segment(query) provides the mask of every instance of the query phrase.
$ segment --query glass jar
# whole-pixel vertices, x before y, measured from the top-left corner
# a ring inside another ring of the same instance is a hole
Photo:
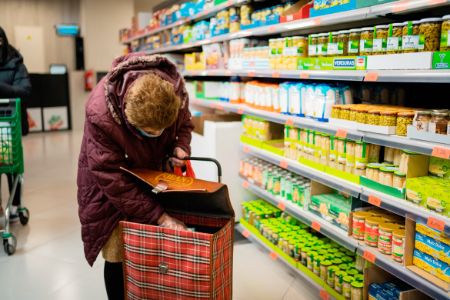
[[[366,219],[365,224],[365,244],[371,247],[377,247],[378,245],[379,231],[379,225],[383,223],[384,222],[383,218],[377,217],[371,217]]]
[[[372,213],[365,211],[355,211],[354,213],[353,211],[352,224],[352,235],[355,239],[360,240],[364,240],[365,226],[365,220],[368,218],[373,216]]]
[[[345,120],[350,120],[350,108],[351,110],[350,106],[342,106],[340,110],[340,119]]]
[[[406,238],[405,230],[401,229],[396,229],[398,230],[394,230],[393,234],[392,243],[392,258],[396,261],[400,263],[403,263],[404,258],[405,246],[405,236]]]
[[[356,122],[364,124],[368,123],[367,122],[367,120],[368,110],[363,108],[360,108],[356,110]]]
[[[354,141],[348,140],[346,143],[346,154],[345,171],[348,173],[353,173],[353,169],[355,166],[355,152],[356,144]]]
[[[351,284],[354,280],[355,279],[351,276],[345,276],[343,279],[342,291],[342,295],[343,295],[345,299],[350,299],[351,297]]]
[[[374,28],[372,27],[366,27],[361,29],[360,40],[360,55],[371,55],[373,51],[373,44]]]
[[[317,50],[317,55],[318,57],[322,57],[327,56],[327,50],[329,38],[329,33],[323,33],[318,35]]]
[[[392,253],[392,239],[393,231],[399,228],[398,227],[397,225],[392,223],[383,223],[385,224],[380,224],[379,229],[378,250],[382,253],[387,255],[391,255]]]
[[[340,114],[342,105],[336,104],[332,106],[331,114],[331,118],[338,119],[340,119]]]
[[[407,129],[408,125],[412,125],[413,123],[415,112],[411,111],[406,111],[408,112],[399,112],[397,115],[396,131],[396,135],[401,136],[406,136],[407,134]]]
[[[346,161],[346,139],[342,138],[336,138],[336,145],[337,151],[338,163],[342,165],[345,165]]]
[[[367,145],[365,142],[361,141],[357,141],[356,143],[355,150],[355,168],[363,170],[365,169],[368,162],[368,156]]]
[[[419,49],[419,36],[420,32],[419,28],[420,26],[419,21],[408,21],[402,30],[402,48],[403,52],[417,52]]]
[[[406,21],[403,23],[394,23],[389,25],[389,28],[387,42],[387,50],[386,50],[388,54],[401,53],[402,51],[402,37],[403,27],[407,25]]]
[[[347,47],[349,40],[349,30],[338,31],[338,51],[337,55],[340,56],[347,56],[348,54],[348,47]]]
[[[367,124],[372,125],[380,125],[380,110],[368,110],[367,119]]]
[[[371,180],[377,182],[379,182],[379,178],[380,170],[379,172],[381,165],[378,163],[370,163],[367,165],[366,172],[366,177]]]
[[[377,55],[378,54],[385,54],[387,49],[387,41],[388,35],[389,25],[377,25],[379,26],[375,26],[373,42],[373,54]]]
[[[363,291],[364,283],[359,281],[353,281],[351,284],[351,300],[362,300],[363,298]]]
[[[387,186],[393,186],[393,181],[394,169],[391,167],[381,167],[380,170],[380,183]]]
[[[442,18],[441,36],[440,41],[440,51],[450,51],[450,42],[449,38],[450,26],[450,15],[447,15]]]
[[[296,37],[293,37],[293,45],[297,50],[297,56],[300,57],[307,57],[308,55],[308,45],[307,41],[305,37],[298,36],[294,36]]]
[[[385,147],[384,156],[384,161],[385,165],[392,165],[394,161],[395,155],[395,151],[396,149],[389,147]]]
[[[308,38],[308,56],[311,57],[316,57],[317,55],[318,38],[318,34],[310,34]]]
[[[448,113],[446,112],[434,112],[433,110],[431,121],[430,119],[429,126],[429,132],[435,133],[438,134],[442,134],[446,135],[447,133],[448,119]]]
[[[419,51],[438,51],[440,46],[440,42],[441,26],[442,18],[427,18],[419,21],[420,22],[419,29]]]
[[[348,42],[347,51],[348,55],[352,55],[356,56],[359,55],[360,45],[360,40],[361,30],[359,29],[353,29],[349,31],[349,35]]]
[[[416,113],[413,122],[413,126],[419,131],[428,131],[429,123],[431,119],[431,111],[416,111]]]
[[[383,111],[381,112],[380,113],[380,126],[396,126],[397,118],[397,112],[395,111]]]
[[[338,32],[333,32],[329,34],[329,37],[327,49],[327,56],[338,56],[338,36],[339,36]]]
[[[403,189],[405,186],[406,178],[406,174],[399,171],[395,171],[394,173],[393,182],[393,187],[400,189]]]
[[[357,106],[351,106],[350,109],[349,116],[349,120],[352,121],[356,122],[356,118],[359,107]]]

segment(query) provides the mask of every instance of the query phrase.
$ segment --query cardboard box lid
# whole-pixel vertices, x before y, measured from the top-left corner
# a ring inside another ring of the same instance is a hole
[[[187,177],[183,177],[170,173],[163,172],[145,169],[137,169],[129,170],[125,168],[120,168],[125,172],[135,177],[154,188],[161,184],[167,185],[167,189],[156,194],[155,197],[168,212],[185,213],[217,217],[234,217],[234,212],[229,197],[228,189],[225,185],[215,182],[206,181]]]

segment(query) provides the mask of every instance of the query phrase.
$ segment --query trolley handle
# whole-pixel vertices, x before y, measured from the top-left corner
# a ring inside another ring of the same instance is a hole
[[[181,160],[188,161],[199,161],[208,162],[212,162],[217,166],[218,174],[218,182],[221,183],[222,173],[222,169],[221,165],[219,161],[213,158],[203,157],[186,157],[181,159]]]

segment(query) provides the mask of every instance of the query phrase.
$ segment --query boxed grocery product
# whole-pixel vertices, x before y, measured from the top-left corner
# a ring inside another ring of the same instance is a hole
[[[310,10],[312,7],[312,5],[309,0],[303,0],[299,1],[291,7],[283,12],[280,17],[280,22],[289,22],[295,20],[307,18],[309,17]]]
[[[429,169],[429,173],[432,175],[443,178],[450,178],[450,160],[431,156],[430,158]]]
[[[427,176],[422,176],[424,177],[407,178],[406,183],[406,196],[407,200],[437,212],[445,216],[450,216],[450,179]]]
[[[441,261],[436,259],[431,256],[420,251],[416,249],[414,251],[413,264],[423,270],[435,276],[446,283],[450,283],[450,267],[445,263]]]
[[[450,245],[444,243],[417,232],[416,231],[415,240],[415,248],[419,250],[424,253],[429,255],[436,259],[448,264],[450,263]]]
[[[431,238],[439,242],[443,243],[447,245],[450,245],[450,237],[446,236],[444,233],[437,230],[428,226],[428,225],[418,220],[415,226],[415,231],[423,235]]]
[[[222,83],[217,81],[197,81],[196,84],[196,97],[202,99],[218,100],[221,97],[220,92]]]
[[[205,58],[206,65],[206,69],[224,69],[226,64],[225,58],[226,60],[225,54],[221,45],[217,43],[213,43],[215,44],[211,44],[202,46],[203,51]]]
[[[315,0],[313,9],[311,9],[310,14],[311,17],[321,16],[323,15],[335,13],[342,12],[354,9],[366,7],[395,1],[396,0],[348,0],[340,2],[336,1]]]

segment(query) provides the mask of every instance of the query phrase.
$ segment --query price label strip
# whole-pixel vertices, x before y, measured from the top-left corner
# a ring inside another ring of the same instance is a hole
[[[317,221],[313,221],[311,225],[312,228],[318,232],[320,232],[321,227],[320,223],[316,222]]]
[[[444,221],[438,219],[433,217],[429,217],[427,220],[427,225],[432,228],[442,232],[445,230],[445,225]]]
[[[283,202],[279,202],[278,206],[277,206],[280,210],[285,211],[286,207],[285,203]]]
[[[292,119],[291,117],[287,119],[285,124],[288,126],[293,126],[294,124],[294,122],[293,117]]]
[[[329,300],[330,298],[330,296],[327,291],[322,289],[321,291],[320,289],[320,294],[319,294],[321,299],[324,300]]]
[[[382,202],[380,198],[373,195],[369,195],[368,199],[368,203],[369,203],[375,206],[380,207]]]
[[[249,183],[248,181],[243,181],[242,186],[244,187],[242,188],[248,189],[250,184]]]
[[[336,132],[335,136],[341,138],[346,138],[347,136],[347,130],[345,129],[338,129]]]
[[[279,164],[281,168],[286,169],[288,168],[288,162],[284,160],[280,161],[280,164]]]
[[[441,147],[439,146],[435,146],[432,151],[432,156],[445,159],[450,159],[450,148]]]
[[[248,238],[250,236],[250,232],[248,230],[244,230],[242,233],[242,235],[246,238]]]
[[[367,250],[365,250],[363,254],[363,258],[373,264],[375,264],[376,260],[376,255],[371,252]]]
[[[369,82],[375,82],[377,81],[379,76],[378,72],[369,72],[365,75],[364,80],[364,81]]]
[[[278,258],[278,254],[275,252],[270,252],[270,254],[269,255],[272,260],[277,260]]]

